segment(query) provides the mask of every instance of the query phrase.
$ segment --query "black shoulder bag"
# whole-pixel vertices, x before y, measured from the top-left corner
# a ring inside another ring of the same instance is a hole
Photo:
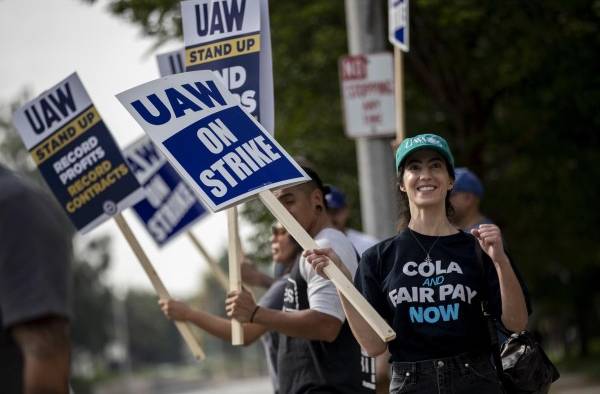
[[[506,394],[547,394],[551,384],[559,378],[559,372],[547,356],[542,348],[531,333],[525,330],[519,333],[512,333],[506,341],[500,346],[498,338],[497,325],[494,318],[490,313],[488,307],[489,302],[487,281],[485,277],[485,269],[482,254],[482,250],[476,241],[475,246],[477,259],[480,267],[482,282],[481,304],[483,316],[486,321],[493,359],[499,379]]]

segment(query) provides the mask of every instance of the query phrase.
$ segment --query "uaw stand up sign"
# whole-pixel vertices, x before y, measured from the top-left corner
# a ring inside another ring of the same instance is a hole
[[[75,72],[16,111],[13,118],[16,127],[25,145],[48,185],[79,232],[85,233],[142,198],[143,194],[135,177],[131,172],[113,138]]]
[[[212,211],[228,208],[257,195],[265,205],[299,243],[305,249],[316,249],[318,245],[282,205],[270,189],[309,180],[306,174],[262,127],[236,103],[234,98],[211,72],[198,71],[175,75],[152,81],[122,93],[116,96],[176,168]],[[339,269],[332,263],[325,268],[325,273],[385,342],[396,336],[392,329],[374,310]]]
[[[185,67],[187,71],[204,70],[214,71],[247,112],[253,115],[270,134],[274,133],[274,113],[272,67],[268,7],[268,0],[188,0],[181,3],[182,18],[185,48]]]
[[[120,212],[144,198],[144,193],[84,88],[78,76],[74,73],[16,111],[13,120],[26,146],[51,190],[80,232],[87,232],[109,218],[113,217],[161,298],[169,298],[169,294]],[[204,353],[187,323],[174,322],[196,359],[204,359]]]

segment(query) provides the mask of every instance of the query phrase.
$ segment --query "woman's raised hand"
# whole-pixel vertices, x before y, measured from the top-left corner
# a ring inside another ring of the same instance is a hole
[[[476,229],[471,230],[471,234],[477,238],[481,247],[494,263],[503,263],[509,260],[504,251],[502,236],[499,227],[493,224],[482,224]]]
[[[324,248],[322,249],[317,249],[307,250],[303,252],[303,255],[308,263],[309,263],[318,274],[327,279],[328,278],[323,269],[331,263],[335,264],[350,280],[352,280],[352,276],[337,254],[330,248]]]

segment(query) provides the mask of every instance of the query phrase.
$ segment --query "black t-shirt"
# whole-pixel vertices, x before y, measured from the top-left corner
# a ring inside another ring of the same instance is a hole
[[[356,341],[346,321],[343,325],[337,337],[333,342],[313,341],[302,338],[286,336],[280,333],[278,359],[278,368],[280,392],[287,394],[313,393],[318,394],[365,394],[374,392],[375,384],[374,360],[366,355],[362,355],[360,347]],[[296,310],[302,310],[310,308],[307,291],[307,284],[300,272],[297,260],[288,277],[284,295],[283,309],[292,313]]]
[[[483,278],[475,247],[480,248],[475,237],[462,231],[453,235],[438,237],[413,233],[423,247],[417,243],[407,228],[397,235],[376,245],[363,253],[355,279],[355,284],[364,296],[396,332],[396,338],[388,344],[392,361],[415,361],[452,356],[462,353],[489,349],[489,340],[486,325],[482,315],[480,302],[482,281],[487,285],[490,312],[498,320],[501,314],[501,301],[497,273],[488,254],[481,253],[484,271]],[[430,252],[431,261],[426,262],[426,251],[435,243]],[[526,297],[526,289],[521,281]]]
[[[277,359],[279,340],[279,333],[275,331],[267,331],[261,338],[262,343],[266,354],[270,376],[276,393],[279,392],[279,387],[277,373]],[[261,307],[277,310],[281,310],[283,306],[284,291],[287,281],[288,274],[278,278],[277,278],[261,298],[258,303]]]
[[[10,328],[20,323],[48,316],[58,316],[69,318],[68,298],[69,270],[71,255],[70,229],[65,227],[70,225],[55,201],[48,195],[26,181],[16,176],[0,164],[0,353],[0,392],[9,394],[22,392],[22,355],[10,332]]]

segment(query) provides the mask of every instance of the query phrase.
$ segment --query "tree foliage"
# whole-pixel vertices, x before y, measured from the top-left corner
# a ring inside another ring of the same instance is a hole
[[[133,290],[128,292],[125,302],[128,325],[129,348],[132,365],[137,368],[151,364],[170,362],[177,362],[182,360],[182,343],[181,338],[174,324],[164,317],[157,304],[157,298],[155,294],[149,292]]]

